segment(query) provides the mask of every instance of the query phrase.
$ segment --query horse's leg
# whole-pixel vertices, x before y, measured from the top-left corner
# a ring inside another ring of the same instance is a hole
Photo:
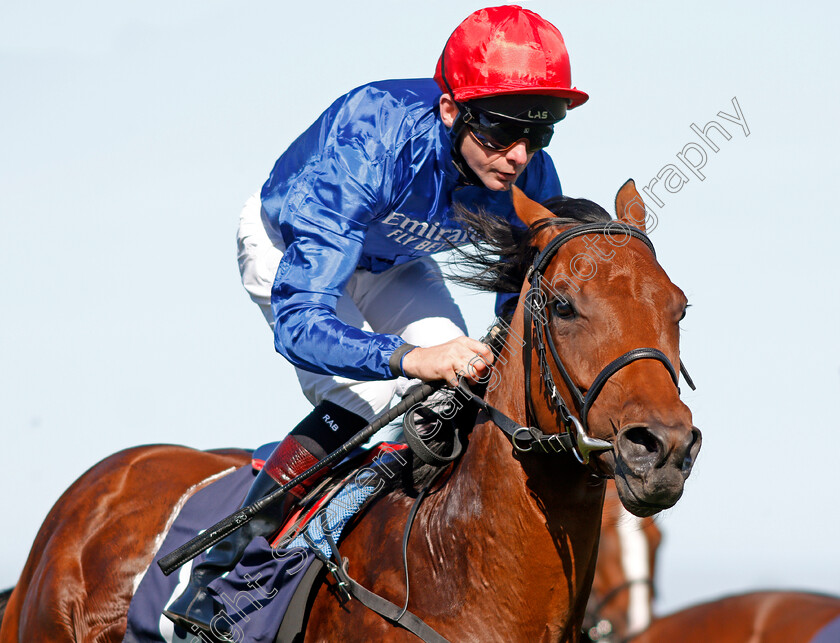
[[[183,500],[187,490],[220,472],[248,461],[248,454],[222,455],[199,452],[184,447],[154,446],[126,450],[104,460],[88,471],[65,492],[48,515],[37,536],[20,579],[9,600],[0,630],[0,641],[95,641],[105,643],[121,641],[125,631],[128,606],[136,586],[161,543],[164,530],[176,504]]]

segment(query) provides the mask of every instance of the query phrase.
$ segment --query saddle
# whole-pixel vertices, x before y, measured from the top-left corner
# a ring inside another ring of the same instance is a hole
[[[439,431],[440,439],[428,444],[451,456],[431,462],[402,443],[381,443],[368,451],[358,450],[340,463],[305,497],[271,541],[256,537],[248,546],[236,568],[209,584],[208,590],[225,608],[228,628],[235,640],[246,643],[286,643],[302,639],[310,596],[329,571],[334,575],[343,601],[352,596],[387,619],[417,634],[423,641],[446,641],[405,608],[400,608],[361,587],[348,576],[337,546],[343,531],[376,497],[397,486],[423,487],[407,520],[406,535],[425,492],[437,477],[442,462],[449,463],[458,457],[460,449],[458,434],[474,420],[477,409],[469,405],[447,421],[450,430]],[[254,478],[276,446],[276,442],[259,448],[252,453],[252,464],[227,473],[186,500],[138,585],[130,604],[125,642],[214,641],[214,637],[203,631],[186,632],[176,627],[161,613],[188,583],[192,566],[204,560],[204,553],[169,576],[163,576],[157,560],[191,540],[197,533],[238,510]],[[420,409],[419,416],[421,426],[428,418],[428,411]]]
[[[398,484],[411,457],[406,444],[382,443],[367,451],[359,451],[334,468],[303,500],[271,542],[258,537],[249,545],[236,569],[210,584],[211,593],[225,606],[235,640],[254,643],[294,641],[304,627],[307,601],[317,582],[326,575],[325,564],[337,554],[336,544],[349,522],[380,494]],[[138,585],[129,607],[127,628],[124,642],[212,641],[213,637],[205,632],[183,632],[160,614],[178,594],[189,578],[191,566],[202,559],[203,555],[170,576],[164,576],[157,564],[159,557],[186,542],[202,529],[236,510],[275,444],[268,444],[254,451],[251,465],[233,470],[187,499]]]
[[[285,523],[271,539],[271,548],[316,547],[329,557],[332,552],[324,533],[324,528],[337,541],[344,526],[376,496],[383,491],[392,487],[401,477],[403,468],[409,464],[408,444],[382,442],[370,450],[356,452],[328,473],[301,501],[289,515]],[[252,468],[257,472],[262,469],[266,460],[278,443],[271,443],[256,449],[252,457]],[[315,520],[320,513],[321,519]]]

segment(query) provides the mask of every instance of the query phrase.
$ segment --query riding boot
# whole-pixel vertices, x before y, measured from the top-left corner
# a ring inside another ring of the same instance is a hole
[[[210,583],[235,567],[251,540],[258,536],[270,536],[281,527],[288,512],[329,470],[324,469],[303,481],[283,497],[279,507],[270,507],[211,548],[202,562],[194,566],[187,589],[163,612],[169,619],[189,632],[196,632],[195,628],[211,632],[211,620],[225,609],[214,600],[206,589]],[[367,425],[366,420],[330,402],[324,401],[317,406],[274,450],[253,482],[242,506],[247,506],[286,484],[322,459]],[[216,620],[213,634],[227,635],[227,618]]]
[[[207,590],[207,586],[214,580],[234,568],[252,539],[277,525],[275,521],[270,520],[271,516],[261,514],[253,519],[209,549],[204,560],[193,567],[189,583],[181,595],[162,613],[188,632],[194,632],[194,627],[210,632],[212,620],[219,610],[216,603]],[[264,471],[260,471],[254,480],[242,506],[246,506],[258,500],[278,488],[278,484]],[[216,626],[216,633],[225,634],[226,626],[225,619],[218,619]]]

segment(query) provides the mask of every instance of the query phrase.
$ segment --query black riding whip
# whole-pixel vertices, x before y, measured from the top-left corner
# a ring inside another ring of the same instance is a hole
[[[410,393],[391,409],[376,419],[347,442],[314,465],[275,491],[225,518],[170,553],[158,560],[158,564],[166,577],[202,552],[214,545],[247,523],[267,507],[282,498],[287,492],[312,475],[340,460],[357,447],[363,444],[382,428],[408,411],[416,404],[423,401],[444,385],[444,381],[425,383]]]

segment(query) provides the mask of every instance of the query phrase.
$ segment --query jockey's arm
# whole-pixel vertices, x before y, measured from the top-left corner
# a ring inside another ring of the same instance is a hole
[[[369,160],[357,147],[342,150],[296,178],[296,190],[301,196],[287,198],[283,206],[295,209],[294,224],[286,235],[292,241],[287,246],[272,288],[272,308],[275,319],[275,348],[293,364],[308,371],[363,380],[391,379],[396,375],[390,357],[407,342],[397,335],[368,332],[345,323],[335,315],[337,303],[360,260],[368,223],[387,207],[387,198],[379,196],[377,171],[389,171],[382,162]],[[413,349],[401,358],[402,374],[428,381],[443,379],[454,383],[459,372],[475,378],[484,375],[493,358],[491,351],[478,341],[464,336],[437,346]],[[368,174],[361,181],[357,169],[363,167]]]
[[[480,378],[493,360],[490,351],[474,340],[462,337],[434,347],[416,348],[405,354],[405,341],[397,335],[367,332],[343,322],[336,314],[337,303],[360,261],[369,223],[392,212],[391,197],[397,192],[394,148],[388,148],[374,122],[371,133],[366,130],[371,118],[353,119],[354,114],[334,119],[335,128],[319,136],[330,141],[316,154],[288,157],[292,166],[300,159],[310,163],[299,171],[280,166],[281,181],[274,183],[276,190],[262,198],[268,213],[285,210],[283,236],[288,244],[273,285],[271,301],[275,322],[275,348],[297,367],[313,372],[362,380],[390,379],[399,373],[429,381],[443,379],[452,382],[457,373]],[[555,169],[547,155],[542,151],[535,156],[540,159],[525,177],[525,192],[539,199],[559,194],[560,188]]]
[[[440,345],[425,348],[417,347],[405,354],[402,361],[402,370],[409,377],[427,381],[444,380],[451,385],[456,385],[458,376],[463,375],[473,382],[485,378],[494,359],[493,353],[488,346],[479,341],[463,335]]]

